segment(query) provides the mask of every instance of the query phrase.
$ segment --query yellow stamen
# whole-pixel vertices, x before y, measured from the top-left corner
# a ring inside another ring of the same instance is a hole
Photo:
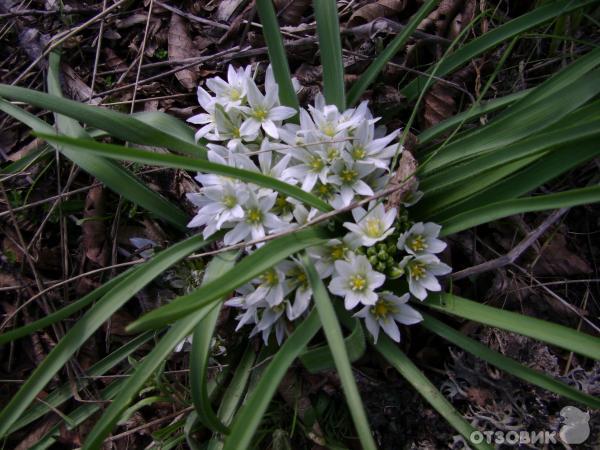
[[[363,275],[357,274],[350,276],[349,281],[349,285],[351,290],[354,291],[362,291],[366,288],[367,282],[366,278]]]
[[[409,244],[409,246],[412,250],[416,252],[420,252],[428,248],[426,241],[422,235],[415,235],[411,240]]]
[[[415,262],[410,265],[409,270],[410,274],[413,279],[418,280],[422,278],[426,275],[426,267],[423,263],[417,262]]]

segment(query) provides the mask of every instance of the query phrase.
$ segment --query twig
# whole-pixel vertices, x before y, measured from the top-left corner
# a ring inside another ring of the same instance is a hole
[[[470,276],[497,269],[513,263],[532,245],[546,232],[548,228],[552,226],[559,218],[567,212],[569,208],[562,208],[551,214],[539,227],[528,234],[521,242],[505,255],[483,263],[454,273],[450,276],[454,281],[462,279]]]
[[[145,49],[146,44],[148,37],[149,28],[151,20],[152,12],[153,8],[154,0],[150,0],[149,7],[142,44],[140,50],[140,55],[137,70],[133,93],[131,106],[130,111],[131,115],[134,111],[136,98],[138,86],[141,70]]]
[[[111,442],[128,436],[142,430],[153,426],[169,420],[179,416],[194,409],[194,406],[190,406],[174,413],[168,415],[155,420],[151,421],[122,433],[109,437],[104,442]]]

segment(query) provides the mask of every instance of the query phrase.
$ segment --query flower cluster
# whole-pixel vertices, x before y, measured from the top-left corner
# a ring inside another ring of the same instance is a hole
[[[335,105],[327,105],[320,94],[312,105],[299,111],[279,104],[278,87],[270,67],[266,70],[263,94],[256,84],[250,67],[238,69],[229,66],[227,80],[217,77],[207,80],[206,85],[211,93],[199,86],[197,99],[205,111],[187,120],[200,126],[195,139],[207,139],[208,157],[210,161],[268,175],[314,194],[338,209],[371,197],[389,182],[391,161],[403,151],[397,140],[398,131],[387,133],[384,127],[378,126],[365,101],[355,108],[340,112]],[[395,342],[401,340],[397,323],[411,325],[423,319],[408,303],[411,294],[422,301],[428,292],[442,289],[435,277],[451,272],[435,255],[445,249],[445,243],[438,239],[440,227],[432,223],[417,223],[410,226],[399,220],[397,208],[386,208],[381,201],[370,201],[367,208],[357,207],[352,210],[353,221],[344,223],[343,237],[329,241],[326,245],[309,249],[308,254],[332,295],[343,298],[345,308],[363,320],[376,341],[381,327]],[[263,244],[259,241],[268,235],[289,231],[318,217],[319,212],[273,190],[235,179],[209,174],[198,174],[196,179],[202,186],[198,192],[188,194],[188,199],[199,208],[189,227],[202,227],[203,236],[208,237],[220,230],[224,232],[224,245],[248,243],[248,251]],[[239,289],[226,305],[239,309],[238,326],[253,325],[251,336],[261,334],[266,344],[272,332],[280,344],[288,329],[288,323],[301,317],[308,311],[312,298],[312,291],[303,266],[292,258],[281,262]],[[385,289],[390,282],[399,283],[405,278],[407,293],[398,297]],[[298,123],[283,123],[296,115]]]

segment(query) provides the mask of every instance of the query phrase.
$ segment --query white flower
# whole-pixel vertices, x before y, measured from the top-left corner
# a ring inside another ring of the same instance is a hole
[[[202,189],[200,194],[188,194],[187,196],[190,201],[194,202],[198,195],[204,196],[207,201],[205,205],[201,207],[194,218],[188,223],[188,227],[194,227],[205,226],[203,233],[204,238],[209,237],[222,227],[227,222],[233,222],[241,220],[244,216],[244,212],[241,205],[245,203],[248,198],[248,191],[243,189],[243,185],[230,182],[226,182],[218,186],[209,186]]]
[[[193,124],[203,125],[195,134],[195,139],[196,141],[208,134],[214,133],[216,127],[215,114],[215,109],[216,99],[211,96],[208,92],[201,87],[197,87],[197,97],[199,103],[205,111],[205,113],[201,113],[193,116],[186,121]]]
[[[336,208],[341,207],[345,207],[351,204],[356,194],[363,196],[370,196],[374,195],[372,188],[366,183],[362,179],[372,171],[376,167],[372,166],[357,165],[354,161],[350,162],[343,160],[338,160],[333,166],[334,174],[329,177],[329,181],[333,184],[339,186],[339,199],[342,201],[333,203]]]
[[[442,252],[446,248],[447,244],[443,241],[437,238],[441,229],[440,225],[430,222],[425,223],[419,222],[413,225],[409,230],[401,234],[398,240],[398,248],[414,255],[419,255],[427,253],[434,254]]]
[[[419,322],[423,320],[422,315],[412,307],[406,304],[409,299],[409,294],[405,294],[399,297],[389,292],[381,292],[375,305],[369,306],[365,306],[353,316],[363,318],[368,331],[372,334],[375,343],[377,342],[380,328],[394,341],[400,342],[400,331],[396,322],[406,325],[411,325]]]
[[[397,130],[388,135],[374,140],[374,126],[367,121],[363,121],[355,131],[352,140],[346,148],[351,158],[361,164],[375,167],[386,170],[389,170],[390,159],[394,156],[399,149],[399,145],[388,145],[399,135]]]
[[[284,313],[286,308],[284,303],[273,306],[269,306],[265,301],[260,306],[264,307],[259,313],[260,319],[250,334],[250,338],[260,333],[262,334],[263,342],[268,346],[268,340],[271,332],[274,328],[277,342],[280,345],[285,335],[286,325]]]
[[[231,150],[235,150],[237,146],[244,142],[253,142],[258,136],[258,130],[243,129],[243,117],[238,113],[234,111],[226,113],[221,105],[217,105],[214,113],[216,126],[214,132],[206,135],[207,139],[219,141],[227,141],[227,147]]]
[[[301,187],[304,191],[310,192],[319,179],[324,184],[328,183],[329,166],[327,162],[327,158],[322,147],[318,148],[313,147],[309,150],[302,148],[292,148],[290,152],[294,158],[303,163],[287,168],[282,174],[287,178],[293,179],[302,184]]]
[[[393,224],[396,216],[396,209],[392,208],[386,212],[383,203],[377,203],[373,201],[369,203],[368,211],[360,207],[352,210],[352,212],[355,223],[345,222],[343,226],[352,231],[348,237],[349,241],[355,241],[360,243],[360,245],[369,247],[389,236],[394,230]]]
[[[307,275],[302,265],[296,261],[287,273],[287,280],[290,291],[294,292],[294,303],[286,302],[286,315],[291,322],[299,317],[308,309],[312,295],[312,289],[308,281]]]
[[[270,136],[275,139],[279,138],[278,127],[275,122],[279,122],[295,115],[297,111],[293,108],[284,106],[278,106],[278,86],[274,81],[270,67],[269,67],[265,81],[265,87],[266,95],[262,95],[255,83],[250,77],[246,81],[248,106],[239,108],[245,113],[247,118],[242,125],[240,131],[244,134],[252,134],[258,132],[261,127]]]
[[[227,112],[233,109],[241,106],[246,95],[247,84],[247,80],[251,78],[251,66],[247,66],[244,70],[243,68],[235,69],[231,64],[228,68],[227,78],[227,82],[219,77],[214,77],[206,81],[207,87],[213,91],[216,95],[218,103],[222,105]]]
[[[447,265],[441,262],[435,255],[428,254],[417,256],[409,255],[403,258],[400,264],[400,268],[406,272],[408,280],[410,292],[420,300],[424,300],[427,296],[427,291],[440,291],[441,287],[436,277],[450,273],[452,269]]]
[[[252,240],[258,240],[264,238],[268,232],[282,230],[290,225],[283,221],[274,214],[270,212],[274,205],[277,197],[277,193],[272,193],[259,199],[251,190],[248,199],[243,207],[244,209],[244,216],[243,220],[237,223],[235,227],[224,236],[224,245],[232,245],[244,240],[250,236]]]
[[[355,248],[345,237],[344,240],[334,239],[330,240],[324,245],[308,249],[308,253],[314,261],[315,268],[322,278],[326,278],[332,275],[334,271],[334,263],[339,260],[347,261],[354,255],[352,251]]]
[[[292,264],[287,260],[275,266],[270,268],[258,277],[258,285],[254,291],[246,296],[246,301],[248,305],[255,305],[262,301],[266,301],[269,306],[274,306],[283,302],[285,296],[288,292],[285,272],[291,268]]]
[[[345,308],[350,310],[360,303],[366,305],[372,305],[376,303],[377,299],[377,294],[373,291],[379,287],[385,282],[385,276],[382,274],[373,270],[371,265],[364,255],[352,256],[349,262],[338,260],[334,264],[337,274],[332,280],[329,285],[329,289],[332,293],[345,298]]]

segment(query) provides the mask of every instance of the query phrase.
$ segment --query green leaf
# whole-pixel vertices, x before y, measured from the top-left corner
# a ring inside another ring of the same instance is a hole
[[[434,73],[438,77],[442,77],[471,61],[477,56],[509,40],[515,36],[525,31],[583,6],[593,3],[597,0],[573,0],[566,2],[561,0],[539,7],[502,25],[497,27],[463,46],[441,62]],[[414,80],[402,89],[402,93],[410,101],[414,100],[422,90],[427,89],[434,80],[428,75],[423,75]]]
[[[286,54],[282,38],[274,8],[271,0],[256,0],[256,6],[263,28],[263,33],[267,46],[270,61],[272,65],[274,77],[279,86],[279,97],[281,104],[299,110],[299,102],[293,85]]]
[[[451,164],[504,147],[540,131],[548,129],[594,97],[600,92],[600,70],[596,70],[584,76],[568,87],[568,95],[559,95],[539,101],[524,110],[494,120],[487,125],[447,145],[434,150],[433,154],[422,166],[421,173],[425,175]],[[530,95],[535,95],[535,90]],[[527,100],[527,96],[522,100]]]
[[[161,327],[178,319],[202,307],[212,304],[220,298],[228,294],[238,287],[255,278],[282,260],[306,248],[323,243],[328,239],[328,235],[323,229],[307,229],[281,237],[269,242],[241,260],[233,270],[223,273],[220,277],[189,294],[179,297],[167,305],[149,312],[128,326],[128,331],[135,332],[148,329]]]
[[[139,270],[132,276],[127,277],[113,288],[82,317],[56,345],[40,365],[39,364],[27,380],[0,413],[0,436],[5,436],[7,432],[44,387],[93,333],[136,293],[165,270],[191,253],[201,248],[212,241],[203,241],[200,237],[194,236],[171,247],[161,252],[141,266]]]
[[[590,395],[586,394],[551,377],[541,372],[529,368],[523,365],[511,358],[505,356],[491,349],[477,341],[468,337],[438,320],[427,314],[423,314],[424,319],[421,325],[429,330],[468,352],[482,359],[506,372],[518,377],[526,381],[586,406],[596,409],[600,409],[600,400]]]
[[[600,339],[554,323],[491,307],[456,296],[449,294],[441,294],[437,295],[430,295],[422,304],[441,312],[513,332],[539,340],[600,361]]]
[[[517,101],[532,91],[529,89],[525,90],[487,101],[481,104],[474,105],[462,113],[456,114],[445,120],[425,130],[418,135],[419,145],[422,146],[431,142],[432,140],[449,131],[454,127],[478,117],[498,110]]]
[[[367,417],[353,374],[340,325],[328,293],[314,266],[305,253],[301,259],[313,292],[313,296],[325,336],[329,345],[331,352],[349,409],[363,449],[377,449],[371,433]]]
[[[129,200],[141,206],[182,230],[186,229],[188,218],[186,214],[157,193],[150,189],[130,172],[113,162],[94,155],[84,154],[74,149],[67,143],[53,145],[63,154],[84,170],[98,179],[115,192],[119,193]],[[56,131],[49,125],[35,116],[5,101],[0,98],[0,109],[31,128],[37,133],[52,134]]]
[[[438,0],[427,0],[420,8],[410,19],[404,26],[402,30],[386,47],[380,55],[371,63],[367,69],[352,86],[348,93],[348,105],[352,106],[357,102],[368,87],[372,84],[388,62],[402,49],[410,37],[422,21],[440,1]]]
[[[366,341],[362,326],[359,319],[350,317],[347,313],[342,304],[335,302],[334,307],[338,317],[344,326],[350,330],[350,333],[344,340],[349,359],[352,363],[364,355],[366,348]],[[300,360],[307,370],[312,373],[317,373],[322,371],[335,369],[335,365],[331,351],[328,345],[320,345],[316,347],[309,349],[300,355]]]
[[[379,352],[423,397],[455,430],[461,434],[470,445],[477,449],[493,450],[493,447],[485,443],[475,444],[470,441],[470,436],[475,430],[446,399],[442,394],[398,347],[385,335],[380,335],[377,343],[375,347]]]
[[[210,311],[198,324],[194,330],[190,355],[190,380],[192,400],[200,421],[206,426],[217,432],[228,433],[229,429],[219,419],[212,408],[208,392],[208,367],[213,334],[220,311],[220,305],[216,305]],[[205,281],[217,278],[219,274],[216,269],[220,271],[230,270],[234,265],[237,256],[237,252],[227,252],[217,257],[230,264],[213,264],[207,269]]]
[[[46,327],[66,318],[100,298],[104,295],[125,278],[133,274],[140,267],[134,266],[94,290],[80,299],[58,310],[35,321],[13,330],[8,331],[0,335],[0,345],[4,344],[23,337],[28,336],[34,332]]]
[[[147,332],[132,339],[124,345],[93,365],[85,371],[86,376],[77,380],[76,383],[67,383],[53,390],[49,395],[44,398],[44,403],[36,403],[31,406],[10,429],[8,433],[10,434],[31,423],[46,414],[51,412],[73,396],[75,391],[79,392],[87,386],[95,377],[103,375],[130,355],[146,342],[152,338],[153,332]]]
[[[468,211],[462,213],[441,222],[443,235],[447,235],[498,219],[521,213],[575,206],[600,201],[600,186],[594,186],[583,188],[575,189],[553,194],[535,196],[503,201],[490,204]]]
[[[250,449],[250,443],[275,392],[283,377],[291,365],[318,331],[320,327],[320,323],[317,311],[313,310],[285,341],[264,371],[260,380],[251,394],[245,400],[244,404],[234,419],[231,429],[231,433],[226,438],[224,450]]]
[[[480,189],[470,197],[465,198],[446,208],[443,211],[439,210],[427,219],[438,223],[465,212],[488,204],[513,199],[534,190],[545,183],[600,154],[600,148],[597,144],[597,139],[593,138],[577,142],[577,146],[571,143],[561,146],[540,158],[534,157],[535,161],[516,173],[511,170],[507,170],[507,177],[484,189]],[[423,199],[425,205],[427,199]]]
[[[341,112],[346,108],[344,76],[344,70],[342,56],[341,37],[338,18],[337,5],[336,0],[314,0],[313,5],[317,26],[317,30],[319,41],[320,58],[323,69],[323,91],[326,103],[336,105]]]
[[[551,148],[570,142],[575,146],[578,140],[600,135],[600,120],[592,123],[565,129],[561,128],[557,130],[535,135],[497,151],[488,153],[478,157],[442,170],[422,179],[419,187],[428,194],[440,191],[446,191],[448,187],[480,175],[484,172],[514,161],[537,154]]]
[[[59,113],[77,120],[82,120],[90,126],[107,131],[112,136],[126,141],[145,145],[162,147],[200,157],[205,157],[206,149],[189,140],[189,134],[181,136],[166,133],[132,116],[99,107],[88,105],[25,88],[0,84],[0,97],[16,101],[20,101],[40,108]]]
[[[50,142],[67,144],[81,151],[113,159],[131,161],[146,164],[204,172],[235,178],[275,190],[301,201],[322,211],[331,211],[331,206],[317,197],[297,187],[274,178],[260,173],[202,160],[193,159],[188,157],[169,154],[160,154],[116,145],[84,140],[49,134],[36,134],[40,137]]]
[[[174,324],[153,349],[134,370],[132,374],[127,380],[113,401],[104,413],[86,438],[83,450],[100,449],[104,439],[111,431],[135,396],[147,381],[169,355],[177,344],[187,337],[202,319],[213,309],[218,309],[217,305],[207,305]],[[230,254],[223,257],[219,255],[214,257],[208,265],[203,281],[203,285],[209,285],[219,273],[230,270],[234,265],[235,261]]]

